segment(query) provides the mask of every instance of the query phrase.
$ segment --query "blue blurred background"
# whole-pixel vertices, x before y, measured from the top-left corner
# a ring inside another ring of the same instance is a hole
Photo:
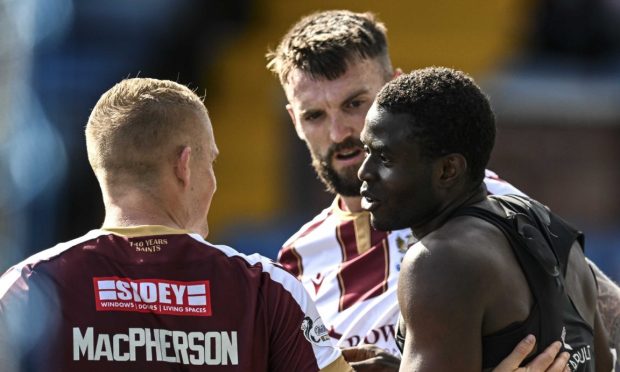
[[[210,215],[211,242],[229,244],[244,252],[258,251],[273,258],[286,238],[331,201],[314,175],[305,145],[297,139],[284,108],[285,99],[277,80],[265,69],[265,54],[300,16],[315,10],[337,8],[375,12],[387,25],[393,64],[407,70],[430,65],[444,65],[471,72],[490,96],[498,118],[498,141],[489,167],[530,195],[544,202],[587,233],[587,254],[617,281],[620,276],[620,147],[620,0],[519,0],[413,1],[399,0],[377,1],[193,0],[0,0],[0,272],[33,252],[81,235],[103,223],[103,208],[97,184],[87,162],[83,130],[91,108],[101,94],[122,78],[138,76],[164,78],[187,84],[206,97],[221,155],[216,166],[218,188]]]

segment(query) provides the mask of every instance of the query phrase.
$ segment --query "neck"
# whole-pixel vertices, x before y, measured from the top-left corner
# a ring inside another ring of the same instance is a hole
[[[108,193],[104,192],[105,216],[103,227],[125,227],[145,225],[160,225],[178,229],[191,230],[187,220],[187,213],[183,213],[183,208],[178,207],[174,208],[168,207],[173,204],[161,197],[164,193],[160,194],[134,190],[129,190],[125,189],[122,193]]]
[[[339,195],[342,202],[340,204],[341,207],[348,212],[357,213],[362,211],[361,202],[361,196],[345,196]]]
[[[127,227],[147,225],[159,225],[179,229],[185,229],[188,227],[181,223],[180,223],[169,215],[163,215],[155,211],[143,210],[139,211],[116,204],[107,204],[105,207],[106,213],[103,225],[105,227]]]
[[[419,240],[430,233],[438,229],[450,219],[455,211],[466,206],[475,204],[485,200],[487,193],[486,187],[482,183],[474,189],[468,192],[446,201],[438,207],[437,212],[433,213],[432,217],[411,227],[415,237]]]

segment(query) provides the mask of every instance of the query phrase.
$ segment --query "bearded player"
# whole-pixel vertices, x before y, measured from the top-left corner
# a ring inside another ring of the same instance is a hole
[[[277,259],[301,280],[314,299],[329,329],[330,336],[342,347],[369,344],[376,345],[395,355],[400,355],[395,342],[394,331],[399,312],[396,297],[396,287],[402,259],[412,240],[411,230],[381,231],[371,228],[369,214],[361,209],[360,184],[356,174],[364,158],[363,148],[359,138],[366,114],[380,88],[400,73],[393,69],[389,56],[385,26],[369,13],[355,13],[347,11],[325,11],[306,16],[292,26],[275,50],[268,54],[268,67],[279,79],[288,100],[287,109],[298,135],[307,145],[312,158],[312,164],[328,191],[336,195],[332,204],[304,226],[285,243]],[[600,288],[609,288],[607,299],[600,304],[608,331],[620,339],[620,311],[609,298],[619,296],[620,292],[611,281],[599,279]],[[489,194],[523,194],[488,169],[483,180]]]

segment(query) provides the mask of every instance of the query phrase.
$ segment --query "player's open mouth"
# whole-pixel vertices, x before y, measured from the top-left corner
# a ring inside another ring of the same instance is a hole
[[[362,197],[361,204],[362,209],[371,212],[375,210],[379,207],[380,202],[371,195],[365,190],[362,190],[361,193]]]
[[[345,160],[353,158],[361,154],[362,153],[362,149],[356,148],[351,148],[353,149],[348,149],[342,150],[336,153],[336,158],[340,160]]]
[[[358,147],[354,147],[356,148],[351,148],[345,149],[338,151],[334,154],[334,159],[338,162],[345,165],[354,164],[359,162],[363,160],[364,154],[363,149]]]

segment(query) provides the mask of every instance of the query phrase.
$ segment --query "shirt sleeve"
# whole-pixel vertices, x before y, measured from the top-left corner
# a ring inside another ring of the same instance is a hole
[[[345,362],[339,349],[335,348],[315,305],[300,282],[288,272],[277,266],[269,265],[263,269],[269,273],[268,278],[263,284],[263,294],[270,326],[270,340],[269,371],[293,371],[297,372],[306,371],[352,371],[351,367]]]
[[[59,306],[51,306],[50,302],[56,298],[56,293],[49,278],[36,272],[28,265],[19,264],[8,270],[0,279],[0,364],[2,371],[25,370],[39,370],[40,368],[33,365],[36,358],[32,357],[34,353],[40,354],[41,343],[46,343],[48,335],[53,332],[58,324],[60,315],[55,309]]]

